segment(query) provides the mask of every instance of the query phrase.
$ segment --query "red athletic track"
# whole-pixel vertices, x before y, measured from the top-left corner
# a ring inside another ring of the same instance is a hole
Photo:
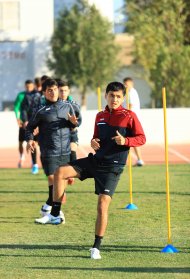
[[[144,161],[146,165],[159,164],[164,164],[165,162],[165,156],[164,145],[146,145],[142,147],[141,148],[142,156]],[[169,145],[168,148],[169,152],[168,153],[169,160],[169,164],[183,164],[185,163],[190,164],[190,145],[186,144],[183,144],[179,145]],[[18,160],[19,157],[18,154],[17,148],[0,148],[0,168],[17,168]],[[78,158],[83,157],[85,157],[88,153],[92,151],[92,149],[88,146],[79,146],[78,151]],[[29,154],[26,154],[26,159],[25,159],[23,167],[30,168],[31,166],[31,158]],[[135,162],[135,157],[133,152],[132,151],[132,155],[133,165]],[[38,162],[40,166],[40,161],[38,158]]]

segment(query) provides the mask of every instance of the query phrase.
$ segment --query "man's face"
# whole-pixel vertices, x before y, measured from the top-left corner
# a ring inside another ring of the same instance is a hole
[[[63,87],[59,87],[59,98],[63,100],[67,100],[68,95],[69,97],[70,91],[70,90],[68,86],[61,86]]]
[[[58,87],[56,85],[52,85],[54,86],[48,87],[46,88],[45,93],[45,98],[51,102],[56,102],[58,99],[58,94],[59,96],[58,91]]]
[[[27,83],[26,85],[25,83],[25,88],[26,92],[32,92],[34,89],[34,84],[32,83]]]
[[[129,80],[124,83],[125,87],[129,89],[130,90],[133,86],[133,82]]]
[[[110,91],[106,94],[105,95],[105,99],[107,100],[107,104],[110,110],[115,109],[116,109],[123,103],[124,99],[123,93],[122,90],[118,90],[120,91]]]

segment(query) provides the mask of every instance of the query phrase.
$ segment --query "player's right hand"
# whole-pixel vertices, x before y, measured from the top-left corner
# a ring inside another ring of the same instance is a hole
[[[96,138],[95,138],[91,140],[91,146],[95,151],[99,149],[100,147],[100,143],[99,145],[100,139]]]

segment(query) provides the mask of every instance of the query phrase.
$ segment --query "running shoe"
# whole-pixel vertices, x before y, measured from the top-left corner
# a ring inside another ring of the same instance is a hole
[[[34,164],[32,167],[32,172],[31,170],[32,174],[38,174],[39,170],[39,168],[37,164]]]
[[[35,223],[41,224],[45,224],[43,225],[47,224],[58,225],[62,223],[65,223],[64,214],[63,214],[62,218],[60,215],[56,217],[52,216],[50,213],[46,215],[41,218],[35,219]]]
[[[90,249],[91,255],[91,259],[96,259],[94,260],[98,259],[101,259],[100,251],[96,248],[92,248]]]

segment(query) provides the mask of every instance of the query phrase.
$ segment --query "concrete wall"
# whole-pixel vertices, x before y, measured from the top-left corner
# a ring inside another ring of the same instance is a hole
[[[180,108],[178,109],[167,109],[167,126],[168,140],[168,144],[173,144],[190,143],[190,130],[188,122],[190,118],[190,108]],[[164,143],[164,124],[163,113],[162,109],[142,109],[142,115],[141,113],[142,123],[147,139],[147,144],[155,144]],[[1,133],[0,140],[0,148],[7,147],[16,147],[18,143],[18,129],[15,117],[14,112],[0,112]],[[95,116],[98,111],[82,111],[83,123],[79,129],[79,141],[81,145],[88,145],[92,137],[93,133]]]

